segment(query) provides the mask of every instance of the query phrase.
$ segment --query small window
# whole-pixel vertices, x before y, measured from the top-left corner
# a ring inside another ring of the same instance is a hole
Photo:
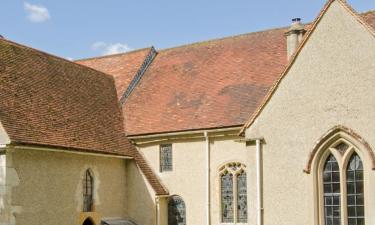
[[[172,145],[170,144],[166,144],[164,145],[160,145],[160,171],[163,172],[168,171],[172,171]]]
[[[92,174],[90,171],[91,170],[86,170],[85,175],[83,181],[83,212],[89,212],[93,211],[93,190],[94,182]]]

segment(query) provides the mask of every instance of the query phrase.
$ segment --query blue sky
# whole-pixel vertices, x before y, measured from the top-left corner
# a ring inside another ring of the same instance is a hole
[[[1,0],[0,15],[0,33],[8,39],[63,57],[76,59],[136,49],[150,46],[154,46],[158,49],[167,48],[189,43],[245,33],[277,27],[289,25],[292,18],[301,17],[304,22],[312,21],[324,4],[326,0],[289,0],[285,1],[277,0],[142,0],[32,0],[25,1],[13,0]],[[375,0],[347,0],[357,11],[362,12],[375,9]]]

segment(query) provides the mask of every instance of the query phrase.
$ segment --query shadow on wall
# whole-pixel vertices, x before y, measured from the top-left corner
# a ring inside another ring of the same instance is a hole
[[[154,199],[155,199],[155,194],[149,184],[145,179],[143,175],[138,168],[133,159],[127,163],[127,172],[128,176],[127,183],[127,198],[128,214],[129,218],[138,224],[154,225],[156,221],[156,207]]]

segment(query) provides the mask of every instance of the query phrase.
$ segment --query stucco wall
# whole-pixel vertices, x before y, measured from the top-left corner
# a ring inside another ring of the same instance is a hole
[[[71,225],[78,224],[79,220],[79,215],[82,210],[82,186],[85,170],[89,168],[92,170],[94,177],[94,210],[102,217],[125,217],[127,209],[126,200],[126,161],[123,159],[104,157],[80,155],[68,153],[62,153],[18,148],[11,152],[7,152],[7,157],[12,158],[12,165],[16,172],[19,179],[19,184],[12,189],[12,205],[20,207],[20,212],[15,214],[16,224],[21,225],[60,224],[67,224]]]
[[[314,211],[313,176],[303,173],[310,152],[318,139],[330,129],[337,125],[343,125],[352,129],[360,135],[373,147],[375,146],[375,92],[374,88],[375,80],[375,39],[340,3],[334,2],[329,9],[304,47],[296,61],[263,111],[252,126],[246,132],[246,137],[251,138],[261,136],[265,138],[264,153],[264,203],[265,225],[289,225],[316,224],[317,220]],[[366,195],[366,224],[375,224],[375,216],[369,212],[375,210],[375,195]],[[371,165],[366,161],[365,189],[369,191],[375,184],[375,173],[371,171]]]
[[[134,161],[129,161],[127,164],[127,193],[127,198],[128,212],[129,218],[135,222],[140,225],[152,225],[156,224],[156,212],[155,193],[152,188],[149,184],[144,176],[140,171]]]
[[[169,141],[163,141],[157,142],[157,138],[148,140],[148,141],[156,141],[150,144],[139,145],[139,148],[153,169],[158,175],[169,191],[171,195],[178,195],[182,197],[186,205],[186,217],[188,225],[206,224],[206,144],[204,138],[185,136],[181,136],[175,137]],[[226,137],[210,137],[210,143],[211,161],[210,165],[211,171],[211,224],[220,224],[220,202],[219,195],[220,191],[219,184],[219,168],[229,162],[241,162],[247,166],[248,198],[248,202],[249,224],[254,224],[256,218],[254,218],[255,214],[255,176],[254,151],[250,148],[246,147],[246,143],[238,142],[239,137],[235,136],[236,132],[232,132]],[[160,173],[159,162],[159,144],[172,144],[173,167],[173,171]]]

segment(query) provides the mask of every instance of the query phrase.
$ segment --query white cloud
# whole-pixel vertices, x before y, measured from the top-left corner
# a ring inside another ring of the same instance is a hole
[[[127,52],[131,50],[132,50],[127,44],[123,43],[110,43],[100,42],[96,42],[90,47],[95,51],[101,51],[101,54],[104,55],[118,54],[119,53]]]
[[[70,57],[66,57],[67,60],[71,61],[75,60],[74,59]]]
[[[28,14],[28,18],[31,22],[35,22],[39,23],[40,22],[44,22],[50,19],[50,14],[47,8],[41,5],[36,5],[28,3],[29,2],[24,2],[24,9]]]

